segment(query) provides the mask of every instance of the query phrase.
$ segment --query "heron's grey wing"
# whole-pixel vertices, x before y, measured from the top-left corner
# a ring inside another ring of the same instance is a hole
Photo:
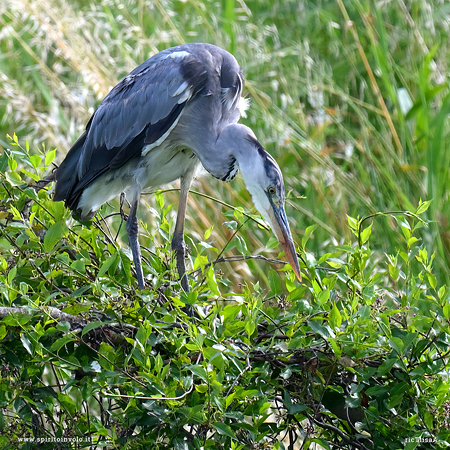
[[[130,73],[105,97],[91,118],[86,128],[83,143],[69,152],[71,164],[61,164],[56,174],[56,179],[61,185],[59,193],[54,199],[65,199],[69,207],[75,206],[83,190],[97,178],[107,171],[117,169],[133,158],[141,156],[144,147],[161,139],[178,120],[186,104],[202,92],[206,85],[208,75],[205,65],[193,55],[187,52],[161,52],[148,60]]]

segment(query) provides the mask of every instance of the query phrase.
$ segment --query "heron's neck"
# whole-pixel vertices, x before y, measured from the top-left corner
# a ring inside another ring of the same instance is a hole
[[[257,152],[255,147],[249,144],[248,135],[253,136],[252,131],[246,126],[239,124],[232,124],[226,126],[222,131],[217,140],[209,144],[208,148],[204,148],[199,157],[203,165],[208,172],[215,177],[224,181],[229,181],[234,178],[239,168],[243,174],[251,170],[252,161],[255,159],[253,154]]]

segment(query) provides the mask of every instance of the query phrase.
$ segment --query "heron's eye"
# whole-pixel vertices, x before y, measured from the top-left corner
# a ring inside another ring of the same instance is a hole
[[[274,187],[269,187],[268,189],[268,193],[272,195],[273,195],[277,192],[276,191]]]

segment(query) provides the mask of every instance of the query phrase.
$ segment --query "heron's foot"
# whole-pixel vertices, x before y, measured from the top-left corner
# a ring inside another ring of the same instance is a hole
[[[126,221],[128,217],[128,214],[125,213],[124,207],[125,203],[130,209],[131,211],[131,205],[129,201],[127,199],[125,193],[121,193],[120,196],[120,204],[119,202],[120,207],[119,211],[123,221]]]

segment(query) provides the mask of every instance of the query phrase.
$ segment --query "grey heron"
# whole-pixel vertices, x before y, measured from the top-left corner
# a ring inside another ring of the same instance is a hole
[[[88,122],[85,130],[69,151],[55,173],[54,201],[63,201],[81,221],[89,220],[104,203],[123,193],[131,205],[126,227],[136,271],[139,289],[145,288],[141,259],[136,212],[142,189],[156,187],[180,179],[180,200],[172,243],[182,287],[185,291],[189,290],[185,264],[184,225],[188,193],[197,168],[200,164],[214,177],[224,181],[231,181],[240,170],[257,209],[270,225],[282,247],[297,277],[301,279],[298,260],[284,208],[285,198],[283,177],[279,167],[275,161],[263,148],[249,127],[237,123],[245,107],[245,99],[241,96],[244,82],[242,72],[235,58],[225,50],[210,44],[195,43],[181,45],[161,51],[133,70],[115,86],[99,105]]]

